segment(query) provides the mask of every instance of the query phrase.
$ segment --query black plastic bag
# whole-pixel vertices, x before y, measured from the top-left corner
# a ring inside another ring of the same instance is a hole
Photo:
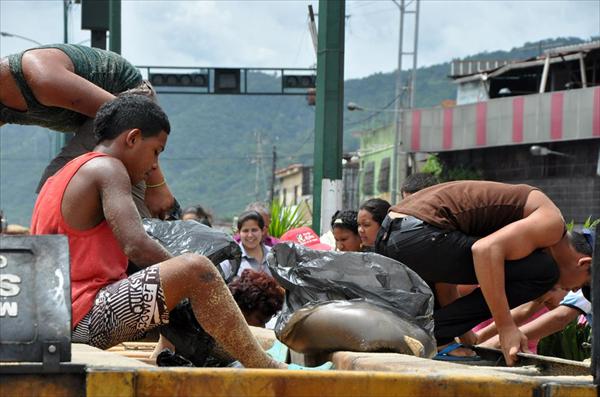
[[[291,243],[283,243],[275,246],[268,255],[267,259],[272,275],[286,290],[286,299],[283,309],[275,327],[275,333],[279,339],[294,350],[294,341],[284,338],[295,333],[288,328],[299,324],[291,319],[296,312],[303,308],[319,309],[318,304],[334,301],[366,302],[379,313],[383,308],[392,316],[397,316],[403,321],[419,327],[424,331],[419,333],[426,357],[430,355],[433,338],[434,325],[433,320],[433,295],[428,285],[413,271],[398,261],[373,253],[317,251]],[[376,351],[381,343],[374,341],[365,345],[363,351]],[[311,346],[304,346],[304,351],[311,351]],[[369,332],[366,328],[363,337],[368,337]],[[335,328],[341,329],[338,323]],[[389,342],[390,347],[396,345]],[[348,346],[349,350],[355,346]]]
[[[164,349],[157,355],[156,362],[157,366],[162,367],[172,367],[176,366],[183,367],[195,367],[191,361],[180,355],[175,353],[169,349]]]
[[[241,260],[241,249],[231,236],[195,221],[164,221],[156,219],[143,219],[143,225],[147,234],[156,240],[174,256],[190,252],[200,254],[209,258],[224,277],[220,264],[223,260],[231,260],[233,275],[237,274]],[[189,361],[196,367],[211,366],[226,366],[229,362],[223,362],[212,355],[215,343],[213,338],[203,329],[194,316],[189,300],[185,299],[169,312],[169,324],[160,327],[159,332],[169,340],[175,347],[175,357],[165,354],[164,361],[170,365],[177,365],[176,357],[180,356]]]
[[[175,353],[190,361],[196,367],[204,367],[215,345],[214,339],[207,333],[197,321],[195,317],[189,300],[185,299],[176,306],[169,314],[169,324],[160,327],[160,333],[168,339],[175,347]]]
[[[147,234],[156,240],[174,256],[189,252],[196,253],[207,256],[215,265],[223,277],[224,275],[219,264],[226,260],[230,260],[232,267],[232,276],[236,275],[240,265],[241,259],[241,250],[239,246],[230,235],[202,224],[195,221],[164,221],[156,219],[143,219],[143,225]]]

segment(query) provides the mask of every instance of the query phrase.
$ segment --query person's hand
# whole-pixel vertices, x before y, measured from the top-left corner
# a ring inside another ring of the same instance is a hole
[[[152,216],[164,220],[166,216],[173,206],[175,198],[172,194],[167,184],[160,185],[162,186],[146,188],[145,195],[145,202]]]
[[[513,326],[500,330],[499,335],[500,345],[506,362],[508,366],[513,366],[518,359],[517,354],[519,352],[529,352],[527,345],[527,337],[519,329],[515,324]]]
[[[497,335],[483,342],[479,343],[478,342],[478,346],[490,348],[499,349],[501,348],[499,339]]]

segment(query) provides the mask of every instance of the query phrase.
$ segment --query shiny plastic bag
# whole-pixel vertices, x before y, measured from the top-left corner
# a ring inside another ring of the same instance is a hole
[[[286,290],[286,301],[275,327],[275,332],[279,340],[300,353],[311,353],[340,350],[363,351],[392,351],[408,353],[403,345],[407,340],[405,336],[418,340],[423,347],[417,356],[430,357],[435,349],[433,314],[433,295],[429,287],[417,274],[401,263],[375,253],[316,251],[291,243],[277,244],[266,257],[272,274]],[[337,333],[338,337],[330,338],[331,344],[323,343],[323,339],[311,341],[327,333]],[[335,303],[331,301],[348,301],[348,304]],[[374,318],[379,318],[383,322],[373,323]],[[328,321],[315,321],[328,317]],[[413,354],[420,349],[410,349]],[[375,333],[373,327],[380,327]],[[306,321],[311,315],[313,320]]]
[[[146,233],[158,242],[172,254],[175,256],[185,253],[197,253],[206,256],[214,263],[223,277],[222,269],[219,265],[222,261],[229,260],[232,266],[232,275],[236,275],[241,261],[241,249],[231,236],[221,231],[214,229],[195,221],[164,221],[156,219],[143,219],[143,225]]]
[[[293,350],[304,353],[318,353],[329,351],[394,352],[428,358],[433,357],[437,352],[435,340],[420,327],[409,320],[397,315],[391,311],[365,299],[356,299],[348,301],[336,300],[312,304],[308,303],[292,315],[280,335],[280,339],[285,341]]]

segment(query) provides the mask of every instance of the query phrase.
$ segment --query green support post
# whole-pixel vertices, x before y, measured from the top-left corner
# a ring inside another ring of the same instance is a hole
[[[65,145],[71,139],[73,134],[69,133],[54,133],[54,155],[57,156]],[[63,43],[68,44],[68,23],[70,0],[63,0]]]
[[[345,11],[345,0],[319,0],[319,6],[316,99],[315,142],[314,151],[313,216],[313,229],[320,235],[329,223],[329,219],[337,208],[341,207],[343,124],[344,47]]]
[[[109,39],[109,47],[110,51],[121,54],[121,0],[109,0],[109,30],[110,34]]]

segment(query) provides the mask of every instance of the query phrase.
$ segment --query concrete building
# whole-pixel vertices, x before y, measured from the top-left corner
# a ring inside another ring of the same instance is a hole
[[[286,206],[293,206],[305,203],[312,209],[313,165],[292,164],[275,172],[276,180],[274,197]],[[357,157],[347,153],[343,158],[343,170],[342,175],[343,193],[342,200],[343,210],[358,208],[359,202],[358,188],[359,184],[359,166]]]
[[[457,62],[453,63],[453,77],[457,85],[457,106],[407,110],[403,113],[401,130],[405,149],[413,159],[420,153],[436,153],[447,170],[459,169],[470,170],[486,179],[514,183],[527,183],[541,188],[559,205],[567,221],[582,223],[587,217],[600,218],[600,41],[585,44],[551,49],[539,57],[518,62],[493,64],[493,68],[485,69],[476,61],[468,61],[461,67],[466,71],[471,63],[471,74],[456,74],[460,67]],[[374,155],[369,156],[369,152],[375,153],[378,147],[386,150],[393,137],[388,130],[373,131],[370,137],[361,137],[361,153],[367,153],[361,159],[361,192],[368,192],[369,182],[370,162],[377,163]],[[385,197],[385,192],[375,190],[373,194]]]
[[[370,130],[357,133],[360,139],[359,162],[360,166],[359,189],[359,201],[362,202],[370,198],[377,197],[390,201],[391,195],[391,163],[393,156],[393,146],[395,129],[393,124]]]

